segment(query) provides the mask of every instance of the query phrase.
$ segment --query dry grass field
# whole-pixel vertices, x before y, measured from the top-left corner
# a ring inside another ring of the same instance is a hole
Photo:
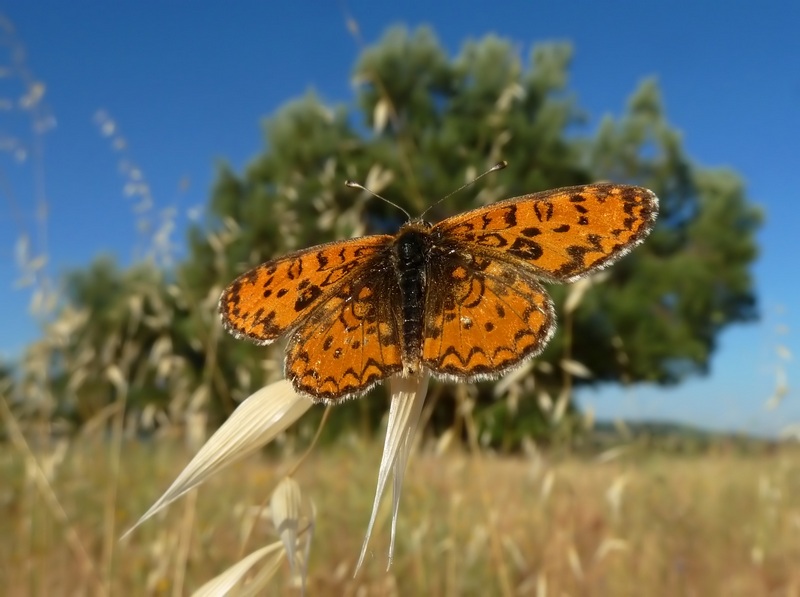
[[[317,510],[306,591],[311,595],[800,595],[800,452],[792,445],[746,453],[721,445],[692,457],[648,451],[633,444],[611,459],[573,456],[497,457],[490,455],[473,456],[454,451],[439,455],[423,448],[409,463],[401,504],[395,560],[386,573],[390,508],[382,508],[363,569],[353,577],[373,498],[381,446],[354,440],[331,447],[318,447],[295,477]],[[260,509],[295,458],[259,455],[233,466],[203,485],[198,495],[185,497],[120,543],[119,538],[173,480],[191,456],[169,442],[124,444],[117,471],[106,439],[86,438],[38,453],[39,471],[7,444],[0,451],[0,581],[6,595],[186,595],[257,547],[275,541],[275,532]],[[299,594],[285,563],[275,578],[273,594]]]

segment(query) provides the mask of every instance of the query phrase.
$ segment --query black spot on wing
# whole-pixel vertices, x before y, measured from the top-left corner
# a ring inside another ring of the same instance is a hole
[[[294,307],[297,312],[304,310],[314,302],[322,293],[322,291],[319,286],[311,285],[301,292],[300,295],[296,301]]]
[[[551,219],[553,214],[554,208],[552,203],[548,201],[536,201],[534,204],[534,212],[537,218],[540,222],[547,221]]]
[[[517,223],[517,217],[516,219],[517,207],[513,204],[506,207],[503,217],[504,221],[508,228],[516,227]]]
[[[522,237],[517,237],[508,252],[513,255],[527,261],[535,261],[542,257],[543,251],[542,247],[537,243]]]

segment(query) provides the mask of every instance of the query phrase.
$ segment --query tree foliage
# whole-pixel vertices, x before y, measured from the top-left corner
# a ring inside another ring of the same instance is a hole
[[[511,43],[493,36],[466,43],[458,56],[450,58],[427,28],[410,33],[398,27],[361,55],[354,70],[355,94],[353,105],[331,108],[312,93],[290,103],[264,123],[265,149],[242,174],[222,166],[208,206],[207,220],[190,230],[188,259],[174,271],[174,328],[157,332],[139,327],[135,342],[144,355],[163,333],[170,338],[170,353],[180,360],[190,382],[206,388],[206,398],[224,410],[281,372],[282,347],[258,348],[220,335],[213,304],[223,286],[241,272],[287,251],[340,238],[396,230],[406,217],[391,205],[342,185],[347,178],[359,181],[417,215],[432,207],[425,218],[435,220],[503,198],[551,188],[606,179],[651,187],[661,199],[661,213],[656,230],[644,245],[595,280],[534,369],[501,392],[510,408],[523,408],[525,421],[543,423],[542,398],[558,394],[565,380],[563,361],[583,363],[595,381],[677,383],[688,375],[707,372],[719,332],[730,324],[756,317],[756,301],[749,268],[756,256],[755,232],[761,219],[735,172],[705,169],[693,163],[683,150],[680,135],[666,119],[657,83],[646,80],[634,91],[621,117],[606,116],[593,132],[567,83],[572,48],[565,44],[536,46],[524,62]],[[125,330],[123,290],[95,272],[92,283],[73,293],[73,302],[96,313],[81,342],[100,348],[109,329]],[[503,158],[510,166],[439,203],[435,202]],[[498,391],[487,383],[468,395],[495,411]],[[361,400],[357,408],[370,420],[384,407]],[[550,288],[560,310],[570,290],[555,285]],[[170,296],[166,280],[159,281],[163,299]],[[143,388],[160,386],[154,376]],[[538,393],[539,401],[521,401]]]

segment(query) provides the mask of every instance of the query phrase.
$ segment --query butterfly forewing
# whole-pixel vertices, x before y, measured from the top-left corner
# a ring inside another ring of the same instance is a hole
[[[594,184],[557,189],[510,199],[446,219],[434,227],[442,236],[474,246],[472,250],[494,258],[526,263],[538,277],[558,281],[572,281],[590,272],[611,264],[644,239],[654,224],[658,208],[657,198],[650,190],[640,187],[609,184]]]
[[[227,287],[220,298],[219,307],[223,323],[228,330],[237,337],[246,337],[260,344],[269,344],[298,325],[319,306],[325,304],[338,287],[351,275],[373,259],[391,243],[393,237],[380,235],[330,243],[295,252],[261,265],[242,275]]]

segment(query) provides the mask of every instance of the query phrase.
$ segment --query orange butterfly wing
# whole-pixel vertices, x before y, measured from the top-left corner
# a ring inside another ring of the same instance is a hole
[[[422,360],[425,366],[438,375],[462,381],[473,381],[496,376],[540,352],[555,331],[555,314],[550,298],[531,273],[522,268],[491,258],[465,252],[465,247],[458,247],[458,254],[446,250],[430,263],[431,279],[426,300]]]
[[[263,264],[241,275],[224,290],[219,302],[219,309],[224,327],[236,337],[249,339],[259,344],[269,344],[297,326],[322,303],[326,302],[331,294],[356,271],[373,261],[392,240],[391,236],[379,235],[329,243],[294,252]]]
[[[268,344],[289,333],[285,367],[287,376],[296,389],[316,401],[332,401],[363,393],[377,382],[402,369],[398,316],[395,312],[399,289],[388,256],[393,236],[370,236],[308,248],[263,264],[239,277],[223,292],[219,305],[224,326],[237,337],[246,337],[260,344]]]
[[[399,288],[394,270],[389,261],[377,261],[351,276],[333,295],[326,298],[292,335],[287,347],[286,374],[296,389],[319,401],[332,402],[360,395],[385,378],[403,369],[401,346]]]
[[[446,219],[433,228],[442,235],[469,244],[474,252],[506,261],[525,262],[537,276],[555,281],[570,282],[612,263],[627,253],[645,238],[654,225],[658,210],[658,200],[651,190],[640,187],[604,183],[562,188],[513,198]]]
[[[606,184],[597,184],[565,188],[513,198],[446,219],[433,227],[431,233],[436,240],[435,252],[431,255],[429,288],[426,300],[422,360],[434,373],[467,381],[495,376],[541,352],[555,330],[555,315],[551,300],[536,278],[568,282],[611,264],[643,240],[654,225],[659,203],[652,192],[644,188]]]

